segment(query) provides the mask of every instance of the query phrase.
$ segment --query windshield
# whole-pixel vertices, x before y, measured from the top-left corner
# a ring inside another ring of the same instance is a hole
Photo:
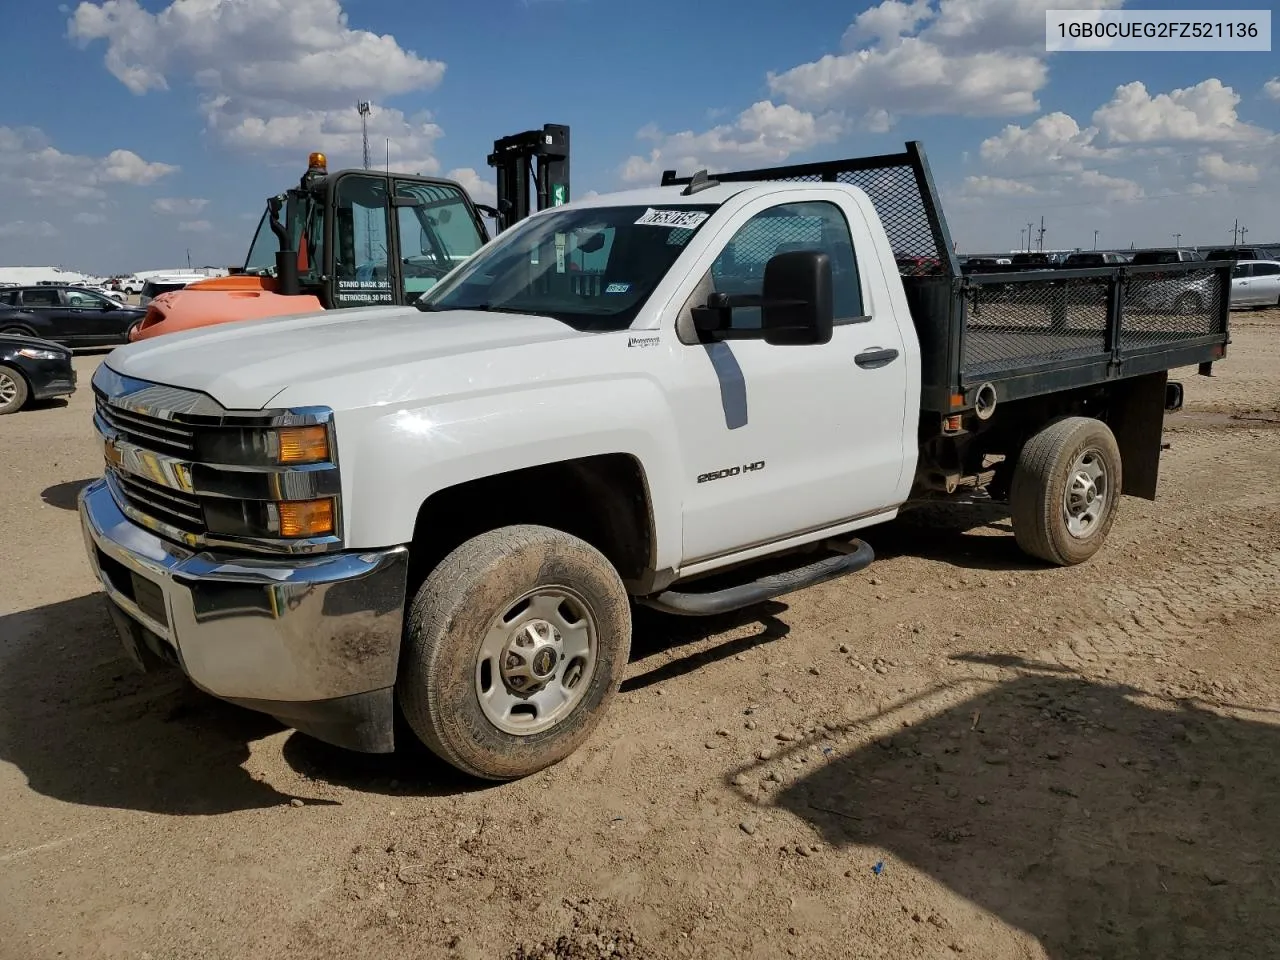
[[[570,208],[531,218],[503,233],[416,302],[425,311],[471,309],[538,314],[553,317],[580,330],[617,330],[626,328],[690,240],[715,209],[716,205],[680,206],[667,210],[642,206]]]
[[[280,214],[292,247],[299,249],[298,266],[299,280],[305,283],[318,281],[321,271],[321,245],[323,238],[323,205],[309,195],[293,190],[284,195]],[[270,226],[270,208],[268,204],[260,218],[244,268],[244,273],[275,277],[276,267],[275,255],[280,248],[279,241]]]

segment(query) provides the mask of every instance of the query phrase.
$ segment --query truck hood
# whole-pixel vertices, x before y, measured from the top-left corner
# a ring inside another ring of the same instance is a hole
[[[117,348],[105,359],[108,367],[125,376],[201,391],[231,409],[260,409],[290,385],[415,362],[564,339],[588,336],[554,319],[543,316],[458,310],[428,314],[412,306],[351,308],[288,317],[219,324],[207,328],[171,334]]]

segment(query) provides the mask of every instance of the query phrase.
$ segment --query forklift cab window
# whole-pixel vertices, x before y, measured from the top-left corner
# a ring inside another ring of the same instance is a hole
[[[406,302],[411,302],[419,295],[429,289],[455,266],[470,257],[483,243],[483,238],[460,190],[448,184],[419,183],[396,181],[396,195],[414,200],[416,205],[396,207],[400,246],[401,268]]]
[[[245,264],[245,273],[260,273],[275,269],[275,254],[279,247],[278,240],[270,228],[269,219],[269,210],[264,207],[264,211],[260,220],[257,231],[253,239]]]
[[[349,174],[342,177],[336,186],[335,207],[335,257],[334,270],[337,282],[335,299],[339,304],[392,303],[390,280],[387,183],[384,177]]]

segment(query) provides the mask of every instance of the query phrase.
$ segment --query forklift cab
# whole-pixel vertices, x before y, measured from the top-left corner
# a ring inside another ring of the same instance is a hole
[[[498,168],[496,208],[475,203],[457,181],[366,169],[348,169],[329,174],[324,153],[313,153],[298,187],[269,200],[242,274],[273,275],[275,292],[284,295],[311,294],[327,309],[355,306],[412,303],[492,237],[483,217],[493,219],[497,233],[529,215],[531,198],[539,210],[569,201],[569,128],[549,123],[540,129],[496,140],[488,163]]]

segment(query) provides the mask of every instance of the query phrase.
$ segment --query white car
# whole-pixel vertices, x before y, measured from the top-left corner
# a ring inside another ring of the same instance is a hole
[[[1280,261],[1270,260],[1238,261],[1232,271],[1232,278],[1230,304],[1232,308],[1280,306]]]

